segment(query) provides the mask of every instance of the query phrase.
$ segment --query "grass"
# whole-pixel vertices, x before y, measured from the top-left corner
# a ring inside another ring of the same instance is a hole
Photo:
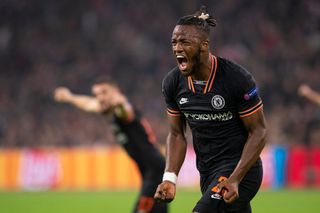
[[[66,192],[59,191],[55,192],[0,192],[0,213],[68,213],[72,212],[83,213],[106,213],[110,212],[125,213],[130,213],[138,192],[122,191],[85,192]],[[300,213],[302,212],[315,213],[320,213],[320,190],[305,189],[307,190],[290,190],[268,191],[260,191],[252,202],[253,213]],[[188,190],[179,190],[175,199],[170,206],[171,213],[189,213],[200,196],[199,192]]]

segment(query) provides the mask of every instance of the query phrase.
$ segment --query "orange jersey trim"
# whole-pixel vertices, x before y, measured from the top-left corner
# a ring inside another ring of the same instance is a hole
[[[252,110],[261,104],[262,104],[262,100],[260,100],[256,105],[246,110],[239,112],[239,114],[244,114],[251,111]]]
[[[211,65],[211,71],[205,88],[204,89],[203,93],[205,94],[211,90],[213,83],[213,82],[215,78],[217,66],[217,61],[216,57],[210,54],[212,62]]]
[[[166,113],[170,116],[177,117],[181,116],[181,114],[175,114],[168,112]]]
[[[167,114],[171,116],[180,116],[181,114],[181,112],[176,110],[174,110],[167,108]]]
[[[194,85],[192,81],[193,81],[191,76],[188,76],[188,83],[189,89],[193,91],[194,94],[195,92],[195,90]]]
[[[263,106],[263,104],[261,104],[261,105],[257,107],[257,108],[250,112],[246,114],[242,114],[238,116],[241,118],[246,117],[251,115],[259,111]]]
[[[211,90],[216,73],[217,67],[217,58],[210,53],[211,63],[211,70],[205,87],[203,91],[204,94]],[[191,76],[188,76],[188,85],[189,89],[193,91],[194,94],[196,92],[194,86],[193,80]]]

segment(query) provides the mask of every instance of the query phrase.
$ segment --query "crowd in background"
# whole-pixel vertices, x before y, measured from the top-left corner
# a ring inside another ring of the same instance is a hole
[[[164,75],[174,67],[176,63],[171,51],[171,33],[179,17],[193,13],[200,8],[199,1],[189,0],[139,1],[117,0],[81,0],[77,1],[23,0],[13,0],[0,2],[0,147],[99,145],[115,142],[110,127],[102,116],[85,113],[70,106],[56,103],[52,100],[52,92],[58,86],[66,86],[76,93],[91,94],[91,83],[98,77],[108,75],[113,77],[134,105],[140,109],[152,125],[160,143],[164,143],[167,133],[165,105],[161,92],[161,82]],[[269,131],[269,143],[280,144],[320,144],[320,109],[297,95],[297,88],[303,82],[320,91],[320,2],[316,0],[284,0],[280,1],[226,0],[222,1],[212,0],[206,3],[209,12],[215,16],[218,24],[211,34],[211,47],[213,54],[231,59],[247,68],[255,76],[263,100]]]

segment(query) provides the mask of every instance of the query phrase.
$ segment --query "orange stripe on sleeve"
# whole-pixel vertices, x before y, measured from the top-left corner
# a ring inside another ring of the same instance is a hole
[[[262,104],[262,100],[260,100],[256,105],[244,111],[239,112],[239,114],[245,114],[245,113],[249,112],[258,106],[258,105]]]
[[[247,114],[243,114],[239,116],[241,118],[249,116],[255,113],[260,110],[263,106],[263,104],[261,104],[258,108]]]
[[[168,115],[176,117],[181,116],[181,114],[175,114],[168,112],[167,113]]]
[[[176,110],[174,110],[167,108],[167,114],[171,116],[180,116],[181,114],[181,112]]]
[[[172,114],[168,112],[167,114],[170,116],[177,117],[181,116],[181,114]]]
[[[168,112],[175,113],[182,113],[178,110],[174,110],[167,108]]]

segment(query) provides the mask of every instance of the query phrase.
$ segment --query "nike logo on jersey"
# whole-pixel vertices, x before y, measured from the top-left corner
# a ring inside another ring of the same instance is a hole
[[[183,97],[182,97],[179,102],[180,105],[184,104],[188,102],[188,99]]]

